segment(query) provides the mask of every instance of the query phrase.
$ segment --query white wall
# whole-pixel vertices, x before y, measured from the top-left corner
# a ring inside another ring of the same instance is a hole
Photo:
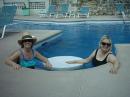
[[[3,5],[3,0],[0,0],[0,9]]]
[[[45,11],[48,10],[49,2],[49,0],[4,0],[4,2],[23,2],[27,5],[25,6],[28,7],[28,1],[31,2],[45,2],[45,9],[42,9],[43,12],[47,12]],[[30,9],[30,15],[36,15],[40,13],[41,9]],[[15,14],[19,15],[22,15],[22,9],[17,9],[17,13]],[[0,2],[0,4],[1,4],[1,3]]]
[[[30,0],[30,2],[45,2],[45,9],[31,9],[30,11],[31,15],[36,15],[40,13],[42,10],[42,12],[46,12],[48,9],[49,4],[49,0]]]

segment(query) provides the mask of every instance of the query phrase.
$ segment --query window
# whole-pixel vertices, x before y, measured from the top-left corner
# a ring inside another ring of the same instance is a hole
[[[45,2],[29,2],[29,8],[32,9],[45,9]]]

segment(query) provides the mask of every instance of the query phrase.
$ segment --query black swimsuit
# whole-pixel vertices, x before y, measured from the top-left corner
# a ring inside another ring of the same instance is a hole
[[[106,57],[105,56],[104,60],[100,61],[96,59],[96,54],[97,56],[98,48],[95,53],[95,55],[93,59],[92,58],[92,63],[94,67],[102,65],[107,63],[107,58],[109,54],[113,54],[112,53],[108,53]]]

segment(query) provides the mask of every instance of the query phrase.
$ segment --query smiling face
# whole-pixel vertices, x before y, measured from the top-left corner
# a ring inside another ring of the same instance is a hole
[[[99,43],[100,49],[105,52],[106,52],[110,51],[112,47],[112,43],[110,38],[108,36],[104,35],[101,39]]]
[[[33,42],[31,39],[26,39],[28,40],[23,40],[23,47],[26,48],[32,48]]]
[[[100,44],[102,46],[100,46],[102,50],[106,52],[110,50],[111,48],[111,44],[109,40],[107,39],[103,39]]]

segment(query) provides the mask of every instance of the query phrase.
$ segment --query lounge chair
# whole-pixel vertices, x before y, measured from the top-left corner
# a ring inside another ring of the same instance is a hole
[[[39,14],[41,18],[42,17],[51,17],[56,15],[56,5],[49,5],[48,10],[46,12],[43,10],[41,10]]]
[[[15,16],[16,11],[17,7],[15,6],[3,6],[1,10],[0,17],[0,28],[2,28],[2,31],[0,39],[4,38],[5,32],[7,26],[12,24],[14,16]]]
[[[78,8],[76,6],[70,6],[69,18],[74,17],[75,19],[77,14]]]
[[[120,14],[124,15],[122,16],[125,17],[125,13],[124,10],[125,12],[124,5],[123,3],[117,3],[115,6],[116,11],[115,14],[115,15]]]
[[[83,16],[89,17],[89,8],[85,6],[81,6],[83,7],[80,7],[78,15],[78,17]]]
[[[60,7],[60,13],[59,11],[58,15],[62,15],[63,17],[67,17],[69,14],[68,10],[69,8],[69,4],[61,4]],[[57,17],[58,17],[58,16],[57,15]]]

